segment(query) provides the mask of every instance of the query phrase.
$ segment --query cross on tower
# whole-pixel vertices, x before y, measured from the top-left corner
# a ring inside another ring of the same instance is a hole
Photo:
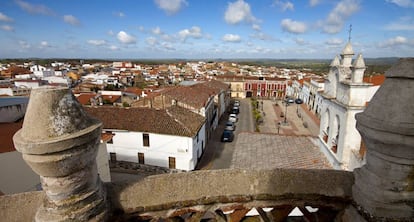
[[[348,32],[349,34],[348,38],[348,42],[350,42],[351,38],[352,24],[350,24]]]

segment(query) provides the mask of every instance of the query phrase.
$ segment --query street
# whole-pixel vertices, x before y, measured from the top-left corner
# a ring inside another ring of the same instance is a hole
[[[295,104],[290,104],[286,107],[281,101],[276,102],[271,100],[260,100],[259,108],[262,112],[263,119],[263,123],[259,124],[258,127],[261,133],[266,133],[284,135],[301,135],[314,136],[318,135],[319,129],[317,119],[309,112],[304,104],[299,105]],[[251,100],[249,97],[244,99],[236,99],[240,101],[240,110],[238,122],[236,124],[235,137],[233,142],[225,143],[221,142],[221,135],[224,129],[224,126],[229,114],[225,113],[207,145],[206,149],[196,168],[197,170],[208,169],[225,169],[230,168],[236,144],[241,132],[255,132],[255,125],[252,113]],[[287,112],[286,119],[287,124],[283,124],[284,118],[280,116],[281,112]],[[283,123],[278,125],[279,121]]]

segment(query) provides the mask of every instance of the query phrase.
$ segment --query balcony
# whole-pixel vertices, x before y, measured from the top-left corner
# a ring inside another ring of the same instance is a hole
[[[69,90],[64,88],[44,88],[33,90],[31,96],[23,128],[13,136],[16,147],[30,167],[40,176],[44,191],[23,193],[12,195],[0,196],[0,218],[4,221],[204,221],[365,221],[412,221],[414,213],[414,179],[413,175],[414,163],[414,115],[406,115],[407,110],[414,111],[414,99],[411,95],[414,87],[414,59],[404,59],[387,74],[387,78],[365,111],[357,115],[357,126],[366,144],[366,165],[352,172],[329,170],[302,170],[296,169],[200,171],[152,176],[141,180],[122,183],[102,183],[98,176],[96,166],[96,154],[102,126],[100,122],[87,116]],[[301,213],[300,219],[290,213],[296,207]]]

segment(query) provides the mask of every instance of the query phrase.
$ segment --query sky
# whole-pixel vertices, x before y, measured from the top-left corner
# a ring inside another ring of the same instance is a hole
[[[237,59],[250,58],[287,59],[333,59],[335,55],[339,54],[347,42],[351,41],[355,53],[362,53],[365,58],[388,57],[414,57],[414,0],[121,0],[0,0],[0,58],[87,58],[110,59],[166,59],[170,58],[191,59]]]

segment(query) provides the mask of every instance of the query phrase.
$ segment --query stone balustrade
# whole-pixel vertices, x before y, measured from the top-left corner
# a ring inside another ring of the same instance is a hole
[[[391,68],[383,85],[374,97],[365,112],[357,115],[357,126],[367,147],[366,165],[352,172],[325,170],[305,170],[285,169],[263,170],[234,170],[202,171],[152,176],[135,182],[102,184],[97,175],[95,158],[102,123],[87,116],[68,89],[58,88],[33,89],[23,127],[14,137],[16,147],[22,153],[25,160],[40,177],[44,191],[0,196],[0,217],[3,221],[158,221],[163,218],[169,221],[240,221],[249,217],[249,211],[255,209],[258,217],[263,221],[285,221],[292,209],[298,207],[306,221],[414,221],[414,59],[402,59],[398,64]]]

